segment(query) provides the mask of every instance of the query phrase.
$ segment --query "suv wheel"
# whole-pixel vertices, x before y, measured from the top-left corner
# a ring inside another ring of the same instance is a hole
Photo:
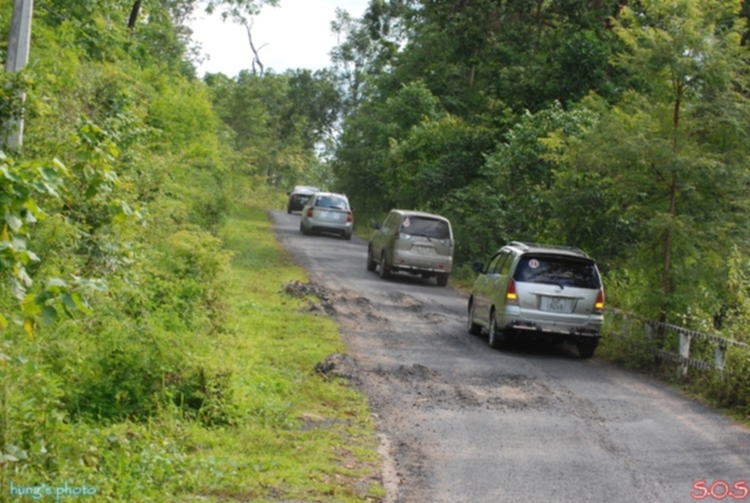
[[[593,357],[595,350],[598,345],[598,339],[595,339],[592,341],[581,342],[577,344],[578,351],[581,358],[586,359]]]
[[[438,286],[443,287],[447,286],[449,278],[449,274],[447,273],[438,273],[436,277],[436,282]]]
[[[385,251],[382,251],[381,254],[380,267],[379,274],[380,278],[385,279],[386,279],[390,276],[390,272],[386,259],[386,255]]]
[[[500,349],[505,345],[507,338],[505,333],[497,327],[494,308],[490,314],[490,323],[488,331],[488,342],[489,346],[496,349]]]
[[[482,326],[474,322],[474,316],[475,306],[473,302],[470,305],[468,315],[467,330],[469,334],[474,335],[480,335]]]
[[[300,223],[300,232],[304,235],[308,235],[309,233],[302,223]]]
[[[371,247],[372,246],[368,247],[367,260],[367,270],[373,272],[371,271],[375,271],[377,264],[374,260]]]

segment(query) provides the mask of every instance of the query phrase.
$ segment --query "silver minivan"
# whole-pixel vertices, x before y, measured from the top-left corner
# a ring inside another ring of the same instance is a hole
[[[308,199],[302,209],[300,221],[300,232],[305,235],[320,233],[331,233],[339,235],[347,240],[351,240],[354,221],[353,212],[346,195],[327,192],[317,192]]]
[[[453,261],[454,243],[451,225],[448,219],[438,215],[423,212],[393,209],[382,223],[371,221],[371,227],[375,229],[369,241],[367,260],[367,271],[374,271],[379,267],[380,277],[384,279],[394,272],[406,272],[426,278],[435,277],[438,286],[446,286],[452,270]]]
[[[477,335],[486,328],[490,346],[499,347],[510,338],[531,338],[571,342],[577,345],[581,358],[592,357],[601,336],[604,308],[604,290],[596,262],[579,248],[518,242],[514,241],[499,249],[485,266],[476,262],[473,269],[478,272],[468,304],[468,332]]]

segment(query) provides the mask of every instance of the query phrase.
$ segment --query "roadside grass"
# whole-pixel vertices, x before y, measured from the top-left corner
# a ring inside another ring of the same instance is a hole
[[[326,379],[314,372],[314,366],[329,354],[346,350],[335,323],[328,318],[305,312],[310,300],[293,298],[282,292],[283,286],[290,281],[307,279],[303,270],[292,264],[289,255],[276,243],[267,214],[258,207],[244,206],[234,212],[223,227],[222,236],[227,248],[235,253],[229,283],[229,314],[224,324],[227,333],[218,336],[210,354],[204,356],[215,367],[231,375],[233,423],[212,429],[190,424],[185,430],[183,440],[190,450],[191,464],[202,468],[203,474],[183,496],[182,501],[202,500],[249,499],[260,502],[297,499],[308,501],[376,501],[385,494],[379,480],[379,462],[375,427],[364,396],[343,382]]]

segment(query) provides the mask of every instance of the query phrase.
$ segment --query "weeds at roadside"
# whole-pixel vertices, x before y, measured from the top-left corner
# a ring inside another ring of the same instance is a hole
[[[266,213],[256,206],[238,208],[220,229],[222,245],[231,255],[230,267],[218,274],[222,289],[220,319],[139,319],[140,337],[127,336],[135,327],[117,324],[134,323],[131,317],[112,318],[108,327],[96,318],[87,323],[105,339],[64,336],[65,325],[51,339],[42,332],[23,354],[16,354],[5,340],[2,379],[3,484],[0,501],[8,501],[10,482],[16,487],[83,485],[96,490],[95,501],[224,501],[229,498],[257,501],[301,500],[354,502],[380,500],[384,494],[380,480],[375,427],[364,397],[341,379],[325,379],[314,368],[330,354],[346,351],[335,323],[329,318],[301,312],[307,301],[280,292],[286,282],[307,280],[303,271],[292,264],[275,240]],[[86,391],[86,401],[75,402],[75,394]],[[113,349],[97,355],[93,348]],[[137,300],[138,291],[129,293]]]

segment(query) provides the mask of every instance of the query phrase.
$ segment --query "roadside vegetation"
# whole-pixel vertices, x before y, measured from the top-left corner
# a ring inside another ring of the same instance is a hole
[[[382,496],[374,428],[364,397],[345,384],[315,373],[316,364],[345,348],[333,321],[308,312],[311,299],[292,297],[283,292],[286,281],[307,281],[303,270],[293,265],[274,239],[265,209],[283,206],[283,189],[315,164],[315,131],[322,127],[300,97],[324,80],[304,71],[263,77],[249,73],[235,80],[213,75],[199,81],[189,60],[189,34],[180,22],[196,2],[143,2],[131,31],[133,2],[52,0],[35,3],[30,64],[19,75],[2,74],[0,118],[6,126],[21,115],[20,92],[26,92],[23,149],[0,154],[0,333],[0,501],[28,501],[66,487],[82,489],[92,501],[177,501],[276,500],[369,501]],[[7,41],[13,0],[0,0],[0,36]],[[253,2],[209,2],[216,8],[240,7],[252,14]]]

